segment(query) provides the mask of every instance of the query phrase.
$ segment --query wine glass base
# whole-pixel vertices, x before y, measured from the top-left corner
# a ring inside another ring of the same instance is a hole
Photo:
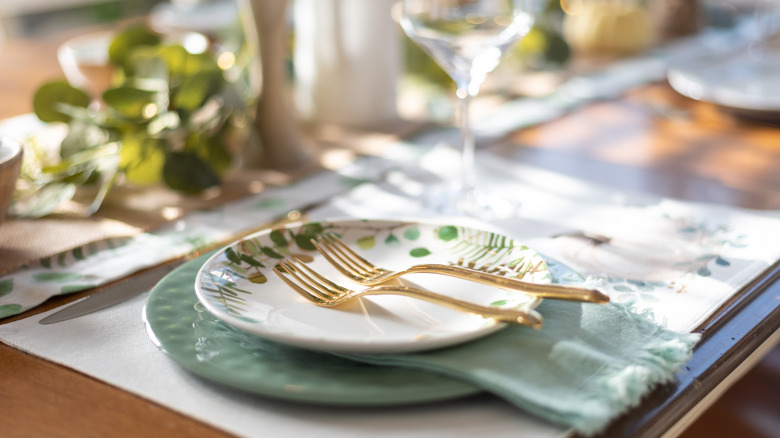
[[[501,197],[494,193],[482,190],[478,187],[466,190],[459,184],[445,184],[433,188],[424,196],[424,202],[427,208],[440,214],[459,216],[467,216],[482,220],[496,220],[505,219],[516,216],[520,206],[518,202]]]

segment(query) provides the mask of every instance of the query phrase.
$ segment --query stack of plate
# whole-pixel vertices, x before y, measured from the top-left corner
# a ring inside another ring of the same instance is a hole
[[[347,287],[360,289],[338,274],[311,245],[309,239],[323,233],[336,233],[349,245],[377,265],[397,271],[417,263],[471,264],[476,267],[500,264],[514,267],[524,281],[550,283],[550,273],[543,259],[530,248],[497,233],[454,225],[392,220],[337,220],[289,226],[252,235],[178,269],[154,287],[144,311],[150,335],[160,347],[182,366],[206,378],[257,393],[287,399],[340,404],[393,404],[437,400],[476,393],[477,388],[433,374],[405,369],[391,369],[360,364],[331,353],[400,353],[448,347],[487,335],[503,328],[503,323],[410,298],[395,296],[374,296],[333,308],[318,307],[296,294],[271,269],[282,257],[297,256],[319,272]],[[525,294],[428,274],[408,276],[414,284],[440,293],[483,304],[532,310],[540,301]]]

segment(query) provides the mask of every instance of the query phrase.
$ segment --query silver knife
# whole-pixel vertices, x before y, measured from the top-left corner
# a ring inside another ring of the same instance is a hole
[[[262,230],[284,223],[292,223],[303,219],[303,215],[327,203],[332,199],[372,180],[360,180],[355,183],[333,193],[322,199],[297,207],[266,222],[261,225],[237,234],[228,239],[209,245],[187,256],[167,262],[121,280],[94,294],[90,295],[63,308],[45,317],[38,322],[41,324],[51,324],[82,316],[112,306],[149,290],[166,275],[177,267],[203,253],[226,246],[236,240]]]
[[[109,307],[131,298],[139,294],[150,290],[162,278],[188,259],[181,259],[174,262],[154,267],[131,277],[125,278],[101,291],[86,297],[40,320],[40,324],[51,324],[71,319]]]

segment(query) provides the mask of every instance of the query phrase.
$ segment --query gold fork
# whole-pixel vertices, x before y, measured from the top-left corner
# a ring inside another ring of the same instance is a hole
[[[379,267],[358,254],[337,237],[331,234],[325,234],[311,241],[329,263],[335,267],[338,271],[358,284],[369,286],[380,284],[397,278],[405,274],[416,273],[441,274],[472,281],[486,285],[522,291],[540,298],[556,299],[603,304],[609,302],[609,296],[597,290],[557,284],[538,284],[524,281],[514,278],[483,272],[460,266],[437,264],[419,264],[400,271],[393,271]]]
[[[284,259],[274,267],[273,271],[288,285],[306,299],[320,306],[333,307],[362,296],[389,294],[400,295],[424,300],[458,310],[476,314],[499,321],[539,328],[542,324],[542,317],[538,312],[534,311],[527,312],[515,309],[485,306],[436,293],[428,290],[405,286],[386,285],[371,287],[361,290],[351,290],[337,284],[312,269],[298,259]]]

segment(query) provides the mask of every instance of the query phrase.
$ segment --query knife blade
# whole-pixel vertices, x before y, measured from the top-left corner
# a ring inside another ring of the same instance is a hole
[[[123,279],[101,291],[80,300],[41,319],[39,323],[44,325],[51,324],[71,319],[101,310],[124,301],[149,290],[162,278],[183,263],[187,259],[176,260],[176,261],[151,268],[139,274]]]
[[[326,204],[336,197],[348,192],[356,187],[372,180],[359,180],[321,199],[294,208],[260,225],[236,234],[227,239],[217,242],[181,258],[170,260],[140,273],[125,278],[97,293],[90,295],[51,314],[40,320],[40,324],[51,324],[71,319],[98,311],[119,303],[149,290],[166,275],[180,265],[206,252],[223,247],[237,240],[265,229],[284,224],[302,221],[307,213]],[[384,177],[382,172],[379,177]]]
[[[40,324],[52,324],[92,313],[119,303],[149,290],[166,275],[182,264],[212,250],[228,245],[232,242],[262,230],[283,224],[296,222],[300,220],[304,212],[315,208],[325,201],[318,201],[287,213],[260,225],[236,234],[227,239],[219,241],[181,257],[162,262],[160,265],[148,269],[138,274],[132,274],[96,293],[88,296],[49,315],[40,320]],[[290,214],[296,212],[295,216]]]

